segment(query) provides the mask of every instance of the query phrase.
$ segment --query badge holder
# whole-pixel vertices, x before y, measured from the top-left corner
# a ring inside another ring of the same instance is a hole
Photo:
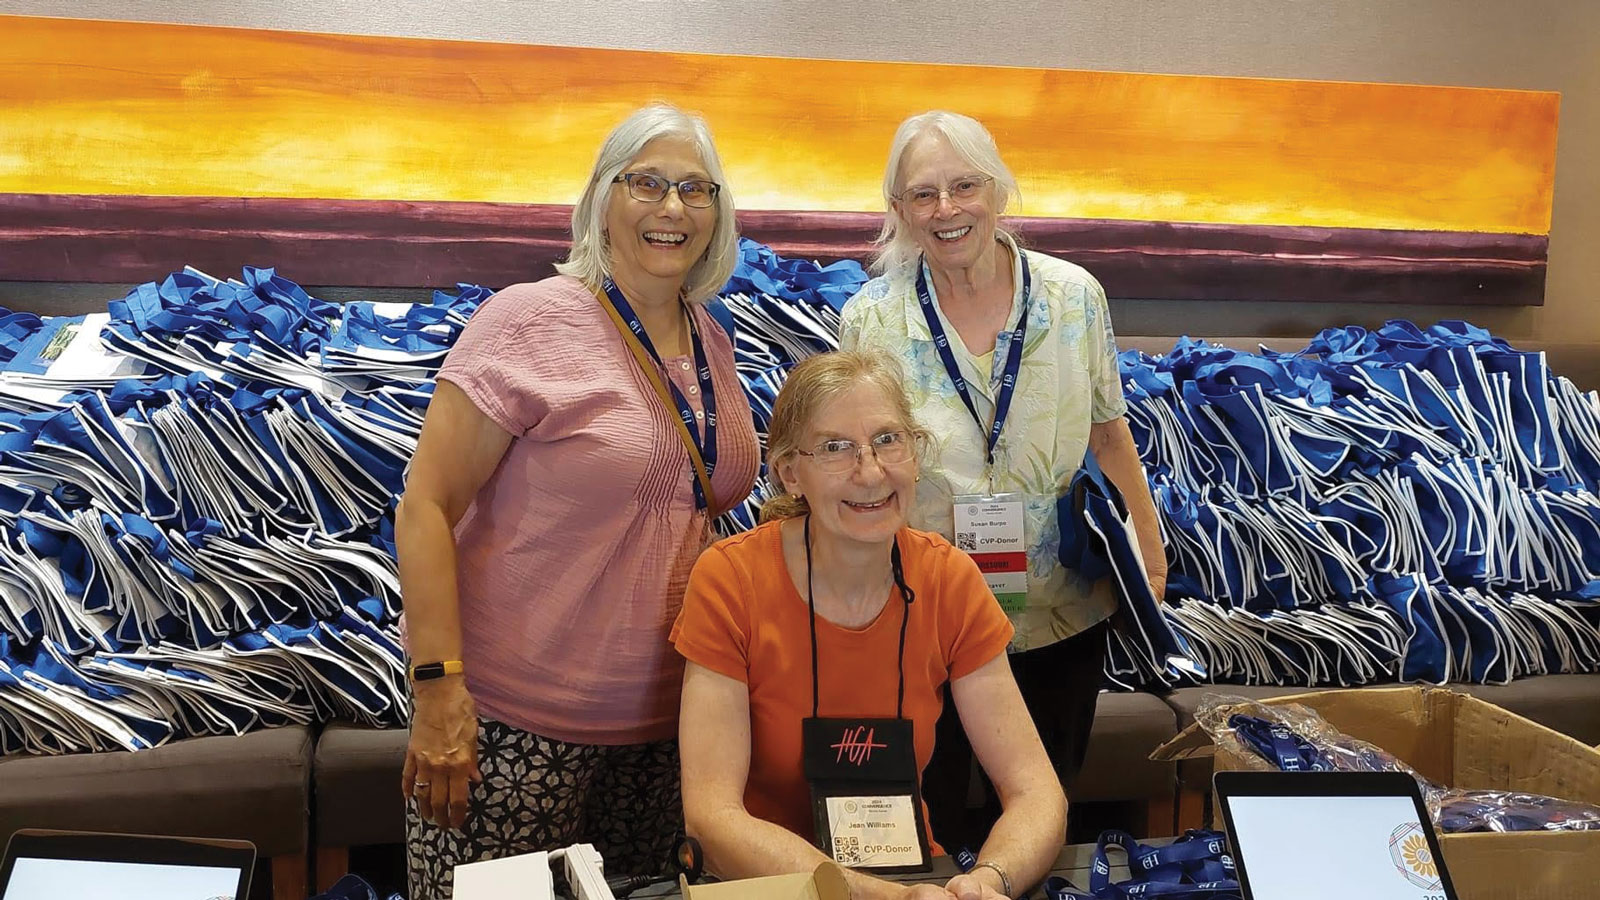
[[[912,723],[909,719],[857,719],[809,717],[802,722],[804,769],[811,792],[818,847],[838,864],[879,874],[925,873],[931,869],[926,825],[918,782]]]
[[[898,542],[891,552],[891,565],[897,589],[904,601],[897,656],[898,682],[894,718],[821,718],[816,615],[813,592],[810,517],[804,518],[812,674],[812,715],[802,720],[803,771],[811,791],[817,846],[837,864],[888,874],[929,872],[930,860],[912,723],[903,714],[905,634],[914,593],[905,585]]]
[[[952,499],[956,545],[976,562],[989,588],[1008,617],[1016,617],[1026,610],[1028,583],[1026,543],[1024,537],[1025,496],[1020,493],[955,495]]]

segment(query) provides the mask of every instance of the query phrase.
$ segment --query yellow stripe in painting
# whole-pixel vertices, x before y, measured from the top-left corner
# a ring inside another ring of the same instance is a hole
[[[747,209],[879,210],[881,169],[893,128],[904,116],[938,106],[972,114],[989,125],[1022,186],[1023,215],[1256,224],[1548,233],[1550,220],[1558,94],[1502,90],[658,53],[0,16],[0,192],[257,196],[571,203],[604,133],[634,106],[662,98],[703,113],[712,124],[738,204]]]

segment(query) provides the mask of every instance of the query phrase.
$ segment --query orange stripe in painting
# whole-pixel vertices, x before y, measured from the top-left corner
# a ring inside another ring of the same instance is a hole
[[[738,204],[747,209],[879,210],[881,169],[893,128],[904,116],[937,106],[967,112],[989,125],[1022,186],[1021,214],[1033,216],[1546,234],[1549,230],[1558,94],[1502,90],[677,54],[0,16],[0,192],[249,196],[571,203],[605,131],[635,106],[659,97],[701,112],[712,122]]]

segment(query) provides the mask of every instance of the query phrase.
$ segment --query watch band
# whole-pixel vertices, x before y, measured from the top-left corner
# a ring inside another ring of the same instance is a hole
[[[409,677],[412,682],[431,680],[462,673],[464,669],[462,661],[458,660],[448,660],[419,664],[412,664],[409,669]]]

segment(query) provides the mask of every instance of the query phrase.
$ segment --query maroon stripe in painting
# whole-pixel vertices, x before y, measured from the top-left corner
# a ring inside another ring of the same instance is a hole
[[[188,263],[219,275],[236,273],[242,265],[275,265],[288,277],[305,284],[374,287],[442,287],[464,280],[494,287],[544,276],[568,248],[570,207],[489,203],[0,194],[0,281],[135,282],[156,279]],[[1261,300],[1526,305],[1542,305],[1547,245],[1546,236],[1286,226],[1248,226],[1109,220],[1023,218],[1010,220],[1032,248],[1078,262],[1097,275],[1113,298],[1176,300]],[[882,217],[872,213],[749,211],[740,214],[741,231],[784,254],[822,260],[868,258]]]

